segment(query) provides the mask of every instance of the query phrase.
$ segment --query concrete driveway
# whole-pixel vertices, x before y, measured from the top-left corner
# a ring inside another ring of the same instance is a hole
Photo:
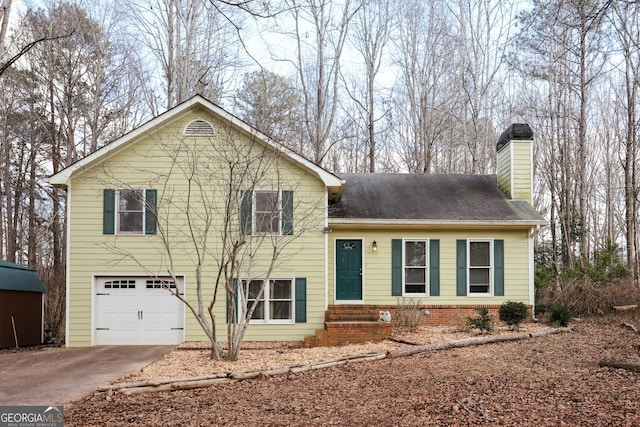
[[[60,405],[82,397],[95,391],[99,387],[136,372],[175,348],[175,346],[97,346],[95,347],[69,348],[59,348],[29,351],[0,353],[0,405]]]

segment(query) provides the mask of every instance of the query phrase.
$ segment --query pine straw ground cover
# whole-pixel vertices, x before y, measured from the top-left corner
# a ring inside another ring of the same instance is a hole
[[[159,426],[164,425],[285,426],[437,425],[640,426],[640,372],[598,366],[601,360],[614,360],[631,364],[640,364],[640,355],[636,346],[640,341],[640,335],[620,325],[624,322],[640,327],[640,311],[630,312],[574,322],[572,332],[545,336],[533,339],[421,353],[408,357],[350,364],[296,374],[283,375],[194,390],[110,396],[98,393],[65,405],[65,426],[137,425]],[[267,359],[294,351],[285,347],[273,351],[255,348],[250,357]],[[138,380],[156,369],[154,375],[164,375],[168,366],[153,364],[140,374],[126,380]],[[193,355],[204,350],[178,350],[169,356],[176,364],[181,353],[194,364]],[[470,336],[471,332],[448,332]],[[271,364],[262,360],[254,366]],[[304,356],[298,355],[294,359],[299,362]],[[333,351],[346,351],[343,346]]]

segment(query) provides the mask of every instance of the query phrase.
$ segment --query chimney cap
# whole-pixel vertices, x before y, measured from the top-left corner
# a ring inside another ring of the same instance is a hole
[[[528,124],[524,124],[514,123],[501,134],[497,143],[496,150],[498,151],[511,140],[533,140],[533,132]]]

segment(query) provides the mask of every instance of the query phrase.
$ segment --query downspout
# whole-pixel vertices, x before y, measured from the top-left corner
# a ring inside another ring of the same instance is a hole
[[[535,316],[535,272],[534,249],[534,240],[535,238],[541,230],[541,226],[537,225],[535,228],[531,228],[528,239],[528,248],[530,264],[529,265],[529,298],[532,308],[532,320],[535,321],[539,320]]]
[[[324,272],[325,276],[324,281],[324,311],[328,310],[328,301],[329,297],[328,282],[329,277],[328,264],[328,256],[329,234],[324,230],[328,230],[328,211],[329,191],[328,187],[325,187],[324,210],[324,227],[323,231],[324,239]]]
[[[71,198],[71,184],[68,180],[66,187],[67,194],[66,213],[66,281],[65,286],[66,290],[65,301],[65,347],[70,347],[70,298],[71,293],[70,290],[71,273],[70,264],[70,258],[71,244],[70,240],[71,230],[70,226]],[[94,345],[92,341],[90,345]]]

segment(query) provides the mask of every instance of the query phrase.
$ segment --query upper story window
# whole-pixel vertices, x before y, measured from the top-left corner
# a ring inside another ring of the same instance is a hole
[[[254,194],[254,227],[253,225],[254,234],[280,234],[281,216],[280,191],[255,191]]]
[[[184,130],[184,136],[211,136],[215,135],[215,131],[212,125],[208,121],[201,119],[196,119],[187,124]]]
[[[153,189],[103,189],[103,234],[114,234],[133,235],[156,234],[157,223],[156,219],[157,199],[157,190]]]
[[[281,190],[251,190],[243,192],[242,197],[240,211],[240,226],[243,234],[258,235],[293,235],[293,191]]]
[[[118,190],[117,193],[117,234],[142,234],[144,227],[144,190],[138,189],[133,190]]]

